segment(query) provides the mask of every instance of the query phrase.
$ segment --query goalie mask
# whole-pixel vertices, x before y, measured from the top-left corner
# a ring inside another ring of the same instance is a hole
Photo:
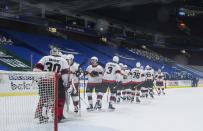
[[[56,48],[52,48],[50,51],[50,55],[55,56],[59,56],[59,50]]]

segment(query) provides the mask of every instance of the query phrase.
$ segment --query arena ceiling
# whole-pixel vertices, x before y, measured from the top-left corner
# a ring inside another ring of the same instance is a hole
[[[38,8],[44,8],[52,12],[51,16],[59,20],[60,14],[76,14],[80,15],[89,16],[96,19],[104,19],[113,23],[120,23],[120,25],[126,25],[132,29],[142,31],[153,34],[157,34],[169,37],[172,42],[176,40],[176,44],[187,45],[194,45],[198,46],[203,47],[203,15],[198,17],[184,17],[179,18],[177,14],[179,8],[189,6],[196,10],[198,6],[198,11],[203,9],[202,0],[2,0],[0,3],[6,2],[10,2],[10,5],[14,5],[11,8],[13,12],[19,12],[19,4],[20,2],[24,3],[21,10],[28,10],[32,9],[32,13],[37,16],[40,16],[41,12]],[[189,30],[181,30],[178,26],[179,22],[184,22]],[[176,37],[179,36],[179,39]]]

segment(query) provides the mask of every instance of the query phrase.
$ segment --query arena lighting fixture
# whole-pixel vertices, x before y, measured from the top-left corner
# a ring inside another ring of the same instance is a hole
[[[57,29],[53,27],[49,27],[48,30],[53,33],[56,33],[57,31]]]
[[[146,46],[144,45],[141,46],[143,47],[141,48],[146,49]]]
[[[186,54],[186,51],[185,50],[181,50],[181,51],[182,54]]]
[[[102,37],[101,40],[106,43],[107,42],[107,38],[106,37]]]

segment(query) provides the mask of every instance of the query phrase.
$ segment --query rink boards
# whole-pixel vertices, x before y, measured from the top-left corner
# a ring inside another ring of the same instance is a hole
[[[20,80],[8,80],[7,78],[3,78],[4,80],[1,79],[0,84],[0,97],[9,96],[17,96],[34,95],[38,95],[38,89],[36,83],[33,83],[32,80],[28,79]],[[164,83],[164,87],[167,88],[188,88],[192,87],[192,81],[190,80],[166,80]],[[85,90],[88,81],[86,80],[81,80],[80,83],[80,87],[81,93],[84,93],[84,88]],[[201,79],[200,81],[199,79],[198,87],[203,87],[203,79]]]

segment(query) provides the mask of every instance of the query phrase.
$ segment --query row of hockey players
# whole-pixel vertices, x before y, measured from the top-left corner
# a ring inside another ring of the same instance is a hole
[[[153,88],[156,84],[157,89],[156,90],[158,95],[162,94],[161,93],[165,94],[164,89],[164,75],[161,71],[160,69],[155,73],[153,69],[148,65],[144,69],[140,62],[136,62],[136,67],[129,70],[127,69],[127,65],[123,65],[122,63],[119,64],[121,68],[122,80],[121,79],[120,85],[117,90],[117,100],[118,104],[121,100],[126,100],[132,102],[134,101],[134,98],[136,98],[136,102],[140,103],[140,97],[148,97],[149,94],[153,99],[154,95],[153,97],[154,92]],[[139,95],[142,94],[141,96]],[[122,97],[121,95],[122,93]]]
[[[134,98],[136,98],[136,102],[140,102],[140,92],[142,92],[142,96],[148,97],[148,93],[153,99],[153,93],[154,95],[153,88],[155,83],[156,85],[158,90],[157,92],[160,96],[162,90],[163,94],[165,94],[163,84],[164,86],[164,76],[160,69],[159,69],[157,73],[155,75],[153,68],[152,70],[148,64],[144,70],[139,61],[136,63],[136,67],[129,70],[127,69],[127,65],[123,65],[122,63],[118,64],[119,60],[120,59],[116,56],[113,57],[113,62],[108,62],[106,65],[104,70],[99,64],[98,66],[98,58],[96,57],[92,57],[91,60],[92,65],[90,65],[87,67],[85,75],[88,75],[88,79],[87,88],[86,90],[88,98],[89,104],[88,110],[101,109],[102,107],[102,102],[103,94],[106,93],[108,87],[110,90],[111,94],[110,98],[109,107],[111,109],[115,109],[112,105],[112,103],[119,102],[122,100],[128,100],[132,102],[134,101]],[[93,107],[92,92],[94,88],[97,95],[97,99],[95,104]]]
[[[91,57],[91,63],[83,73],[88,76],[88,81],[86,91],[88,98],[89,106],[87,110],[102,109],[102,100],[104,93],[106,93],[107,89],[110,89],[110,99],[108,108],[114,110],[113,103],[117,101],[119,102],[121,98],[121,90],[123,95],[122,99],[129,99],[132,101],[134,100],[134,96],[136,96],[136,101],[139,102],[140,89],[144,95],[147,96],[149,91],[150,96],[153,97],[153,81],[156,76],[157,83],[156,83],[158,87],[163,87],[163,75],[159,70],[157,75],[155,75],[153,69],[146,65],[146,70],[142,69],[140,63],[137,63],[135,68],[128,70],[126,65],[118,64],[119,60],[118,56],[114,56],[112,62],[107,63],[104,69],[98,63],[98,57]],[[72,54],[66,55],[61,55],[57,49],[53,48],[50,52],[50,56],[45,56],[35,65],[34,71],[50,71],[58,73],[60,77],[58,83],[59,87],[58,88],[58,118],[60,122],[64,118],[63,114],[63,110],[65,102],[70,95],[73,101],[74,109],[75,113],[79,111],[79,93],[78,91],[79,79],[81,72],[80,65],[74,62],[74,57]],[[47,101],[44,94],[43,89],[39,90],[40,100],[36,112],[35,117],[39,118],[41,123],[42,121],[49,119],[42,115],[42,111],[44,106]],[[97,95],[96,102],[94,106],[93,105],[92,94],[94,88]],[[159,89],[159,95],[160,93],[160,88]],[[127,92],[127,95],[124,93]],[[69,104],[68,100],[67,105]]]

